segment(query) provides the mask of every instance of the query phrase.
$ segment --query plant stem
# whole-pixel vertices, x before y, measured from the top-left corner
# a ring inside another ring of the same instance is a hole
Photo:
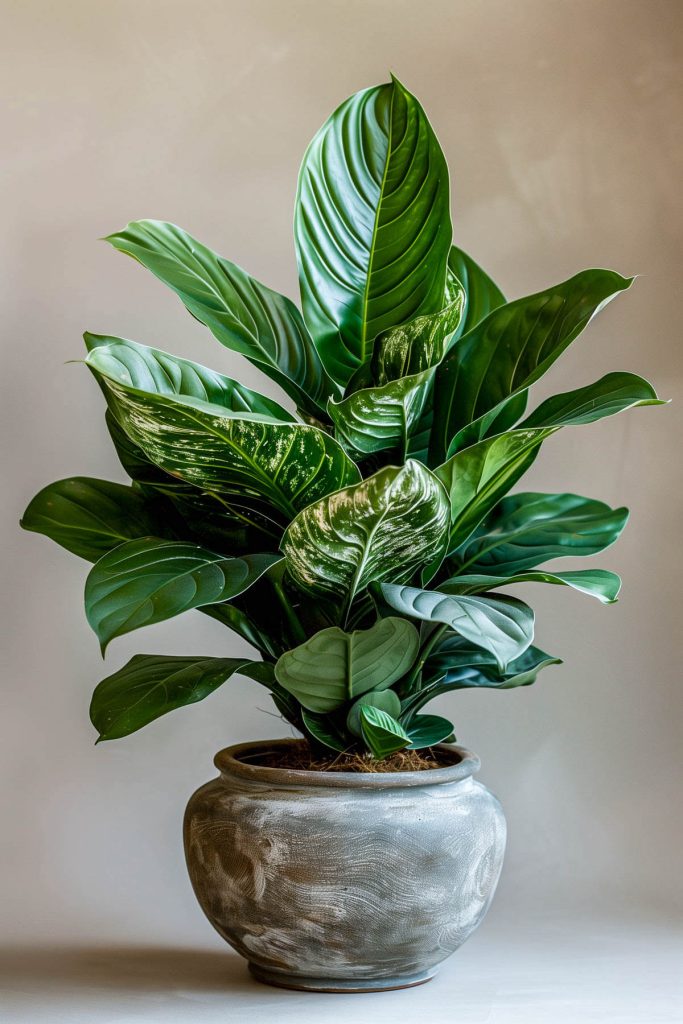
[[[272,579],[273,588],[283,610],[287,621],[291,629],[294,639],[296,643],[303,643],[306,639],[306,635],[300,621],[286,595],[281,580]]]
[[[406,681],[404,688],[407,697],[420,687],[415,685],[421,675],[425,662],[446,631],[449,627],[445,624],[439,624],[433,631],[423,645],[419,653],[418,658]]]

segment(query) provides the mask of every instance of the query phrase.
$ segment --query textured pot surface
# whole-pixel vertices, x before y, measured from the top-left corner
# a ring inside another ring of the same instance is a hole
[[[440,747],[451,764],[441,769],[387,774],[321,773],[258,766],[259,757],[295,741],[285,740],[237,745],[221,752],[214,758],[221,776],[200,788],[189,801],[185,818],[185,849],[190,878],[200,905],[218,932],[249,961],[252,972],[263,981],[293,987],[326,990],[367,990],[418,984],[431,978],[438,964],[462,944],[486,913],[498,880],[505,848],[505,820],[497,799],[471,776],[479,769],[479,758],[460,747]]]

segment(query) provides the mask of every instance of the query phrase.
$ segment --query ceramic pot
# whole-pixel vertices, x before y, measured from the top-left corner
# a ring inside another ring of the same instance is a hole
[[[406,987],[429,981],[440,963],[460,946],[483,918],[496,888],[505,848],[505,820],[498,800],[472,777],[481,766],[478,757],[461,747],[443,745],[439,749],[449,764],[439,769],[384,774],[324,773],[267,767],[259,763],[265,754],[292,745],[293,739],[242,744],[220,751],[214,762],[221,776],[200,788],[190,799],[185,816],[185,849],[190,878],[199,903],[213,926],[249,963],[250,971],[261,981],[285,987],[323,991],[365,991]]]

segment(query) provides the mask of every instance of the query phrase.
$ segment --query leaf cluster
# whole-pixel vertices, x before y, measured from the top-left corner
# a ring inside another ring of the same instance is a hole
[[[611,604],[619,594],[619,577],[604,569],[549,570],[541,567],[556,557],[594,555],[616,541],[628,512],[576,494],[509,493],[558,429],[590,423],[635,406],[660,403],[651,385],[631,372],[615,372],[527,409],[532,387],[608,302],[629,288],[632,281],[608,270],[590,269],[545,290],[508,302],[493,281],[452,239],[448,169],[438,141],[419,102],[397,80],[354,94],[334,112],[309,145],[300,171],[295,210],[295,240],[301,290],[301,309],[171,223],[136,221],[106,240],[161,280],[225,348],[248,359],[281,389],[277,402],[212,369],[126,339],[87,333],[85,362],[104,396],[107,427],[129,484],[77,477],[47,485],[30,503],[21,523],[92,563],[85,587],[86,615],[102,646],[129,632],[197,608],[248,641],[259,655],[252,659],[139,655],[96,686],[90,714],[101,740],[125,736],[176,708],[201,700],[238,672],[268,689],[280,714],[316,746],[331,751],[368,750],[377,758],[451,738],[454,726],[441,716],[420,713],[429,700],[451,690],[475,687],[506,689],[529,684],[556,659],[534,646],[534,611],[506,590],[522,582],[561,585]]]

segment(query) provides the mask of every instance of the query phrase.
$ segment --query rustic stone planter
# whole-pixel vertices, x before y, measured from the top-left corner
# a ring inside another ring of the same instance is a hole
[[[221,776],[200,788],[190,799],[185,816],[185,849],[190,878],[200,905],[217,931],[246,959],[256,979],[279,986],[322,991],[365,991],[406,987],[429,981],[442,961],[463,943],[485,915],[498,881],[505,847],[505,820],[497,799],[472,777],[481,764],[475,754],[454,745],[439,748],[452,763],[440,769],[389,774],[322,773],[265,767],[258,763],[263,754],[295,742],[286,740],[242,744],[222,750],[214,759]]]

